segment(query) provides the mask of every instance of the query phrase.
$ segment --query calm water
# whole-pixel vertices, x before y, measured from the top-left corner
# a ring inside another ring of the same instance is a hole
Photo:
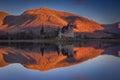
[[[4,43],[0,44],[0,80],[120,80],[120,43],[114,42],[93,41],[92,41],[83,41],[85,42],[73,43],[50,43],[52,44],[44,43]]]

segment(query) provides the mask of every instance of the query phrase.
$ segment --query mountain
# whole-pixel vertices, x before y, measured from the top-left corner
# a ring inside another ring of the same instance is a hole
[[[20,15],[16,16],[7,14],[8,13],[2,12],[0,14],[0,30],[5,31],[9,31],[7,32],[13,33],[13,34],[9,36],[15,36],[14,34],[18,34],[16,33],[23,34],[20,36],[24,36],[23,35],[26,37],[34,36],[35,38],[35,35],[39,37],[41,35],[39,34],[38,34],[42,28],[45,28],[41,31],[45,32],[44,31],[48,32],[47,37],[50,36],[56,36],[57,33],[58,35],[58,28],[62,28],[62,27],[67,25],[69,23],[73,24],[77,27],[75,29],[74,27],[75,36],[79,38],[120,38],[120,22],[115,23],[111,24],[100,24],[94,21],[88,19],[82,16],[75,14],[67,12],[60,11],[54,10],[47,8],[39,8],[37,9],[28,10],[24,12]],[[5,35],[2,35],[3,39],[6,34],[7,35],[8,35],[6,32]],[[5,34],[4,33],[0,33],[3,34]],[[26,34],[26,36],[25,35]]]
[[[3,19],[10,14],[6,13],[7,12],[0,12],[0,25],[4,24],[3,23]]]
[[[120,22],[116,22],[118,23],[109,24],[105,24],[101,25],[104,26],[105,30],[111,33],[115,33],[118,34],[116,33],[120,34]]]
[[[7,16],[9,16],[9,14],[5,12],[1,12],[0,10],[0,28],[3,28],[2,23],[3,25],[4,18]]]
[[[60,28],[68,24],[69,23],[75,24],[77,26],[75,30],[73,31],[78,32],[93,32],[97,30],[102,30],[104,29],[100,24],[96,22],[83,17],[76,14],[72,14],[72,13],[65,12],[54,10],[47,8],[40,8],[38,9],[34,9],[25,11],[24,13],[18,16],[8,16],[4,19],[3,23],[4,27],[5,25],[9,28],[6,29],[11,29],[12,32],[12,30],[14,31],[23,29],[27,30],[25,29],[36,28],[44,27],[48,28],[46,27],[56,28],[60,27]]]
[[[77,37],[82,38],[120,38],[120,22],[116,22],[118,23],[108,24],[102,24],[102,25],[104,29],[105,30],[97,30],[92,33],[88,32],[80,32],[76,34]]]

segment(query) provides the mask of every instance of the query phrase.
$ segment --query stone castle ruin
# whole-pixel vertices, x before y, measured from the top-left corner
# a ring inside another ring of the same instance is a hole
[[[64,27],[60,29],[59,32],[58,36],[59,38],[66,37],[74,38],[74,33],[73,29],[75,28],[75,25],[69,24],[66,26],[62,26]]]

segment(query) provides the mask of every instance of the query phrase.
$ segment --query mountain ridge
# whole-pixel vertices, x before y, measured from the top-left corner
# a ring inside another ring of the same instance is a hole
[[[111,24],[100,24],[94,21],[84,17],[77,14],[75,14],[67,12],[55,10],[47,8],[39,8],[37,9],[33,9],[24,11],[21,15],[16,16],[7,14],[8,13],[4,13],[5,16],[1,18],[0,17],[1,22],[0,29],[2,31],[6,31],[6,32],[14,34],[24,32],[30,35],[29,33],[36,35],[38,35],[38,33],[40,33],[41,28],[44,28],[45,33],[46,32],[50,32],[50,33],[54,31],[55,33],[58,29],[62,28],[68,24],[72,24],[76,26],[74,29],[75,36],[76,36],[80,38],[120,38],[120,22],[118,22]],[[31,36],[33,36],[32,34]]]
[[[0,25],[4,24],[3,23],[3,19],[10,14],[7,13],[2,11],[0,11]]]
[[[49,27],[53,27],[55,28],[60,27],[60,28],[68,24],[69,23],[75,24],[78,27],[73,31],[78,32],[94,32],[96,30],[102,30],[103,28],[100,24],[96,22],[83,17],[72,13],[65,12],[54,10],[47,8],[40,8],[36,9],[28,10],[24,12],[22,12],[24,13],[18,16],[9,16],[5,18],[3,22],[4,22],[3,24],[10,28],[11,27],[16,30],[16,26],[18,29],[18,27],[22,28],[29,27],[42,27],[40,26]]]

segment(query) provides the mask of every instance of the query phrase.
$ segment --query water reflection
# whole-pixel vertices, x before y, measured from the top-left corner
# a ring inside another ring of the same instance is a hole
[[[20,63],[21,64],[25,67],[29,69],[33,69],[42,71],[46,71],[57,68],[64,67],[72,66],[76,64],[79,64],[88,60],[96,57],[102,55],[110,55],[118,57],[120,56],[120,43],[114,42],[95,41],[83,41],[85,42],[80,42],[67,44],[63,43],[1,43],[0,46],[0,67],[4,67],[10,64],[16,63]]]

